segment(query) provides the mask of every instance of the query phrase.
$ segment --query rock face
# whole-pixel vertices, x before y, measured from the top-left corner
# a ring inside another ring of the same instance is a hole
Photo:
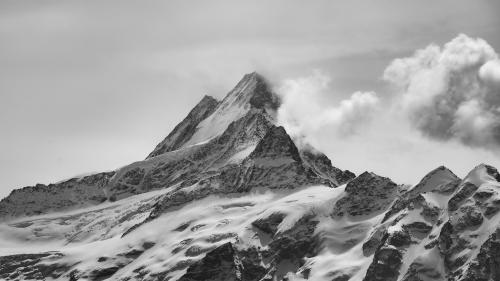
[[[341,216],[346,215],[353,216],[361,216],[374,215],[386,210],[396,197],[397,193],[397,185],[389,179],[377,175],[373,173],[365,172],[348,183],[345,190],[346,194],[344,197],[337,201],[334,211],[334,216]]]
[[[396,278],[407,280],[497,280],[498,274],[491,265],[498,257],[490,250],[495,247],[500,218],[487,211],[494,209],[500,185],[496,178],[496,169],[485,165],[479,165],[464,180],[460,180],[448,169],[441,167],[431,172],[417,185],[400,196],[384,216],[383,222],[372,235],[365,248],[378,243],[379,247],[374,253],[374,261],[370,266],[364,280],[392,280]],[[395,236],[398,243],[387,243]],[[488,214],[492,220],[485,221]],[[381,252],[383,259],[378,258]],[[406,260],[408,264],[401,263]]]
[[[207,280],[272,281],[297,280],[332,281],[429,281],[500,280],[500,175],[494,167],[480,164],[462,180],[444,166],[434,169],[412,187],[398,185],[388,178],[367,172],[358,175],[334,167],[329,157],[309,146],[299,146],[275,120],[280,101],[261,74],[249,73],[221,101],[205,96],[188,115],[145,159],[116,170],[72,179],[55,184],[34,186],[16,190],[0,202],[0,280],[180,280],[184,281]]]
[[[0,221],[24,215],[28,216],[41,214],[57,210],[79,207],[84,207],[99,204],[109,199],[108,198],[105,191],[105,187],[109,184],[110,180],[115,173],[113,172],[95,174],[79,178],[75,178],[56,184],[45,185],[41,184],[12,191],[10,195],[0,201]]]
[[[221,280],[234,281],[241,280],[241,268],[235,251],[231,243],[229,242],[207,253],[206,256],[199,261],[188,267],[186,273],[178,280],[183,281],[198,281],[207,280],[205,281],[213,280],[211,281]]]

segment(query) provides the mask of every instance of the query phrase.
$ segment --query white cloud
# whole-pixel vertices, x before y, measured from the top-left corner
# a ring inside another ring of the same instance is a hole
[[[316,143],[315,136],[319,131],[324,129],[333,131],[338,135],[348,136],[357,133],[359,129],[370,121],[370,117],[375,113],[378,106],[379,99],[374,92],[355,92],[347,99],[341,100],[336,106],[328,106],[324,104],[325,96],[332,94],[329,88],[330,78],[317,71],[309,76],[296,79],[291,79],[285,80],[279,88],[278,91],[282,98],[283,102],[278,112],[278,122],[284,126],[292,137],[296,139],[305,141],[314,145]]]
[[[500,89],[500,60],[490,60],[480,67],[479,72],[479,76],[482,81],[487,84],[491,87],[496,89]]]
[[[384,80],[390,83],[400,95],[394,101],[409,118],[412,125],[425,135],[432,138],[442,140],[456,139],[467,145],[479,147],[497,147],[500,142],[500,93],[498,85],[500,81],[500,67],[498,61],[498,55],[490,45],[484,40],[471,38],[462,33],[442,47],[431,45],[421,50],[416,51],[413,56],[394,60],[386,69],[383,76]]]

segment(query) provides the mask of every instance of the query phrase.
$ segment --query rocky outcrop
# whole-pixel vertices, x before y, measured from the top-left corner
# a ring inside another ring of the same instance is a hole
[[[177,280],[182,281],[218,281],[222,280],[227,281],[257,281],[264,277],[265,273],[265,269],[259,265],[259,262],[256,258],[255,253],[239,252],[235,249],[232,243],[228,242],[207,253],[201,260],[188,267],[185,274]]]
[[[355,174],[347,170],[343,171],[340,169],[333,166],[330,159],[327,156],[311,147],[305,147],[301,152],[301,157],[305,163],[307,165],[316,172],[318,176],[329,181],[333,183],[337,186],[341,185],[355,178]]]
[[[346,184],[345,192],[345,196],[336,202],[333,213],[334,216],[342,216],[346,215],[353,216],[372,216],[380,213],[386,210],[394,200],[397,194],[397,185],[389,179],[384,177],[379,176],[373,173],[365,172]]]
[[[480,165],[470,172],[448,202],[449,219],[441,230],[439,237],[439,247],[452,280],[496,280],[491,276],[498,276],[490,265],[498,257],[489,250],[495,247],[498,231],[497,226],[485,227],[491,223],[486,220],[496,215],[495,209],[500,198],[500,184],[496,179],[498,172],[490,166]],[[481,245],[478,236],[489,235],[488,240]]]
[[[394,215],[400,212],[407,207],[411,208],[422,207],[422,211],[424,216],[431,220],[437,219],[439,212],[437,206],[433,206],[428,203],[423,196],[423,194],[451,195],[458,187],[461,180],[450,170],[444,166],[440,166],[430,172],[425,176],[422,179],[417,185],[405,192],[393,203],[390,210],[385,215],[383,221],[387,220]]]
[[[462,281],[479,281],[500,280],[500,228],[497,228],[481,246],[480,250],[478,254],[471,262],[463,277]]]
[[[48,278],[59,278],[72,266],[71,264],[59,263],[59,261],[63,255],[57,252],[50,252],[52,253],[29,254],[23,254],[6,256],[0,257],[0,278],[3,280],[45,280]]]
[[[56,210],[65,210],[88,206],[96,205],[106,201],[108,197],[104,189],[109,184],[110,180],[115,173],[113,172],[100,173],[79,178],[73,178],[60,183],[47,185],[39,184],[12,191],[10,195],[0,201],[0,221],[22,216],[30,216],[37,215]]]

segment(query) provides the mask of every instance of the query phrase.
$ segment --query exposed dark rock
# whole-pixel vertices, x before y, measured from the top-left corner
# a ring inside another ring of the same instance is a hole
[[[351,276],[346,274],[342,274],[338,276],[333,278],[331,281],[346,281],[350,280]]]
[[[311,147],[301,150],[301,156],[305,163],[311,167],[319,176],[332,182],[336,185],[341,185],[355,178],[355,174],[347,170],[343,171],[333,166],[331,160],[327,156],[322,153],[318,151],[312,151],[315,149]]]
[[[422,239],[427,236],[432,229],[433,227],[423,222],[415,222],[405,225],[403,225],[403,228],[409,232],[413,237],[417,237],[418,239]]]
[[[412,241],[411,236],[406,229],[402,231],[395,231],[389,234],[385,234],[387,235],[386,242],[386,244],[389,245],[399,248],[406,247],[410,245]]]
[[[184,223],[180,225],[176,228],[173,230],[176,231],[181,232],[188,228],[190,226],[191,222],[188,222]]]
[[[500,204],[496,205],[491,205],[486,207],[484,214],[487,218],[491,218],[492,216],[497,214],[500,210]]]
[[[193,239],[189,238],[187,239],[185,239],[179,242],[172,251],[173,254],[175,254],[183,250],[192,243]]]
[[[428,204],[422,194],[429,193],[450,194],[457,189],[461,181],[455,174],[444,166],[440,166],[427,174],[419,183],[409,190],[403,193],[393,204],[390,209],[385,215],[383,221],[387,220],[394,215],[406,208],[410,210],[421,207],[423,208],[422,215],[427,219],[431,221],[435,221],[439,215],[440,211],[439,209]],[[439,184],[431,184],[436,177]]]
[[[206,226],[206,224],[197,224],[190,228],[190,231],[194,232],[197,231],[202,228]]]
[[[204,247],[197,245],[193,245],[186,250],[185,255],[189,257],[194,257],[210,251],[214,248],[212,247]]]
[[[483,201],[488,199],[489,198],[490,198],[496,193],[491,190],[481,190],[483,191],[478,191],[474,193],[473,198],[479,201]]]
[[[254,92],[249,102],[253,106],[257,108],[270,108],[274,110],[277,110],[281,102],[278,96],[271,92],[270,88],[268,85],[268,83],[263,76],[255,72],[252,73],[245,76],[255,79],[256,81]]]
[[[93,281],[99,281],[107,279],[116,273],[120,268],[119,266],[112,266],[110,267],[105,267],[93,270],[89,275],[88,278]]]
[[[377,249],[374,254],[373,260],[369,267],[363,280],[366,281],[382,280],[386,281],[397,280],[402,262],[403,254],[412,242],[411,234],[405,229],[389,232],[385,233]]]
[[[253,222],[252,223],[252,227],[253,226],[264,232],[268,234],[273,235],[275,234],[280,223],[282,222],[286,215],[281,213],[272,213],[271,215],[265,218],[259,219]]]
[[[55,184],[51,184],[47,185],[39,184],[14,190],[5,198],[0,201],[0,221],[10,219],[21,216],[29,216],[42,214],[49,211],[62,210],[67,210],[90,205],[96,205],[106,201],[107,197],[102,187],[109,185],[109,181],[116,172],[108,172],[106,173],[100,173],[79,178],[75,178]]]
[[[481,247],[480,251],[476,258],[473,260],[465,274],[464,278],[461,280],[468,281],[481,281],[500,280],[500,229],[497,229],[488,239]]]
[[[397,193],[397,185],[389,179],[369,172],[365,172],[349,182],[346,187],[346,195],[337,201],[333,212],[334,216],[342,216],[345,214],[352,216],[364,216],[368,215],[373,216],[387,209],[393,201]]]
[[[386,228],[384,227],[379,227],[370,235],[368,239],[362,246],[364,256],[369,256],[375,253],[376,249],[378,248],[381,243],[382,239],[385,237],[386,233]]]
[[[464,202],[467,198],[471,197],[478,188],[477,186],[469,182],[465,182],[461,187],[457,193],[449,200],[448,205],[448,210],[451,212],[455,211],[459,208],[460,204]]]
[[[427,244],[425,245],[424,246],[425,249],[431,249],[437,246],[439,242],[436,238],[435,240],[433,240]]]
[[[136,168],[128,171],[124,174],[124,175],[121,180],[122,181],[127,184],[133,185],[137,185],[140,184],[145,174],[145,170],[139,167]]]
[[[301,162],[302,160],[300,157],[299,151],[290,137],[286,132],[284,128],[280,126],[281,127],[272,127],[264,137],[259,143],[255,149],[250,155],[249,158],[252,159],[273,160],[277,158],[289,159],[294,161]]]
[[[488,165],[484,165],[486,169],[486,172],[498,182],[500,182],[500,174],[497,169],[492,166]]]
[[[208,237],[205,240],[205,241],[210,243],[214,243],[231,238],[237,237],[237,233],[230,232],[228,233],[222,233],[212,234]]]
[[[454,278],[463,274],[461,266],[466,262],[468,255],[460,255],[461,252],[470,248],[469,241],[462,237],[461,236],[460,232],[458,232],[450,221],[444,224],[441,230],[439,237],[439,242],[438,246],[441,253],[444,258],[444,263],[446,267],[449,272],[449,276]]]
[[[314,231],[318,222],[313,217],[305,216],[295,223],[293,227],[281,233],[275,235],[273,239],[268,245],[269,250],[262,255],[267,259],[270,260],[273,266],[277,270],[274,274],[278,280],[284,276],[291,269],[296,270],[303,266],[305,257],[311,257],[317,254],[319,251],[320,242],[318,237],[314,236]],[[286,270],[281,269],[281,265],[286,264]]]
[[[250,253],[247,252],[243,255],[238,254],[231,243],[226,243],[207,253],[206,256],[199,261],[189,266],[186,272],[178,281],[193,281],[197,280],[210,281],[218,281],[222,280],[227,281],[256,281],[263,277],[266,271],[257,263],[251,261],[256,258],[256,252]]]
[[[479,211],[477,207],[473,206],[464,206],[459,209],[458,219],[454,227],[456,231],[461,231],[470,228],[474,228],[482,224],[483,220],[483,217],[481,212]]]
[[[376,252],[373,261],[369,267],[363,281],[395,281],[399,275],[399,270],[401,266],[403,257],[401,252],[397,249],[388,247],[380,247]]]
[[[63,256],[61,253],[53,252],[47,252],[49,253],[31,254],[26,254],[12,255],[0,257],[0,279],[7,280],[11,279],[26,280],[44,280],[47,278],[59,278],[70,269],[72,265],[58,262]]]
[[[441,275],[441,274],[436,268],[428,267],[427,265],[417,262],[413,262],[409,267],[408,271],[407,271],[402,280],[403,281],[415,281],[438,280],[445,280],[445,277]]]

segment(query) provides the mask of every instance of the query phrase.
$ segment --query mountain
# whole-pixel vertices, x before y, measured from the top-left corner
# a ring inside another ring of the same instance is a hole
[[[16,190],[0,201],[0,280],[218,280],[237,281],[294,280],[363,281],[375,280],[400,281],[433,280],[500,280],[500,175],[495,168],[483,164],[476,167],[462,180],[446,167],[435,168],[413,187],[399,185],[388,178],[367,171],[359,175],[335,167],[327,156],[310,146],[298,146],[278,122],[276,115],[281,102],[264,77],[255,72],[246,75],[221,101],[206,95],[146,158],[113,171],[75,178],[55,184],[31,186]]]

